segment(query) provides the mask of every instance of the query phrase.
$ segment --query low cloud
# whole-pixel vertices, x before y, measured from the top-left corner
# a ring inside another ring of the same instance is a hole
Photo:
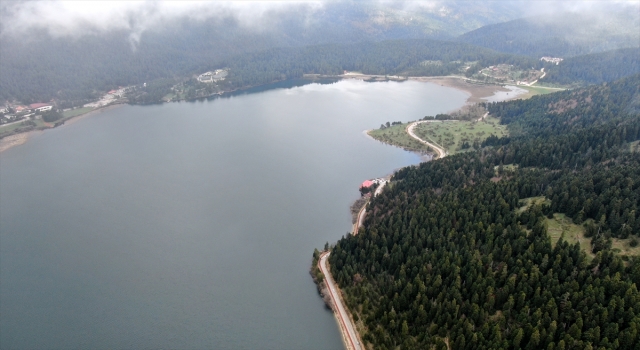
[[[612,12],[629,11],[639,17],[640,3],[636,0],[619,0],[597,1],[586,0],[568,1],[556,1],[540,0],[538,1],[528,1],[526,10],[529,16],[541,16],[541,21],[546,17],[552,18],[556,15],[565,16],[569,14],[582,15],[595,18],[602,17],[608,17]]]
[[[99,34],[114,30],[124,30],[130,32],[130,38],[134,45],[145,31],[163,27],[173,21],[185,19],[200,21],[215,19],[224,20],[231,19],[238,25],[262,31],[269,30],[284,15],[292,15],[311,22],[316,11],[321,10],[329,4],[339,4],[386,7],[412,12],[433,12],[441,11],[453,3],[452,1],[390,1],[380,0],[369,2],[353,2],[345,0],[293,1],[105,1],[70,1],[53,0],[49,1],[0,1],[0,35],[20,35],[36,29],[43,31],[54,37],[76,37],[84,35]],[[510,2],[523,8],[523,15],[547,15],[564,12],[587,12],[599,14],[614,7],[628,7],[637,12],[639,1],[578,1],[574,0],[560,1],[530,0]],[[487,7],[507,1],[486,1]]]
[[[173,21],[185,19],[200,21],[212,19],[233,19],[235,23],[248,28],[265,29],[274,18],[284,13],[293,11],[296,15],[304,16],[323,7],[323,2],[319,1],[304,2],[292,1],[198,1],[57,1],[3,1],[0,5],[0,34],[5,35],[20,35],[33,30],[42,30],[54,37],[76,37],[84,35],[97,34],[115,30],[125,30],[130,32],[132,41],[136,41],[144,31],[162,28]]]

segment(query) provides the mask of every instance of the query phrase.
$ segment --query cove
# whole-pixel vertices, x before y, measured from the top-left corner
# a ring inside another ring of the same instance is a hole
[[[451,88],[411,81],[370,83],[346,80],[329,84],[283,85],[202,101],[146,106],[122,106],[31,137],[27,143],[0,153],[0,343],[3,349],[22,348],[343,349],[334,316],[324,308],[308,273],[313,250],[335,241],[351,228],[348,206],[359,196],[358,186],[363,180],[391,173],[395,169],[420,162],[418,155],[374,141],[361,132],[389,121],[408,121],[457,109],[465,103],[467,94]]]

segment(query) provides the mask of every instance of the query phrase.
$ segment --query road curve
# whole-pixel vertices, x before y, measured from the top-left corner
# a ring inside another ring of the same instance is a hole
[[[355,235],[358,233],[360,226],[362,226],[363,221],[366,213],[366,207],[367,203],[365,203],[359,212],[357,216],[356,221],[354,224],[352,234]]]
[[[360,343],[356,329],[343,304],[338,294],[338,289],[334,282],[327,265],[327,259],[331,252],[324,252],[320,257],[319,266],[325,278],[325,282],[330,295],[331,300],[333,304],[336,316],[338,320],[341,332],[345,340],[345,344],[348,350],[361,350],[363,349]]]
[[[425,144],[435,150],[436,154],[436,158],[444,158],[447,154],[445,150],[441,147],[433,143],[424,140],[417,136],[413,131],[414,128],[419,124],[423,123],[432,122],[433,121],[419,121],[411,123],[407,126],[406,131],[411,137],[424,144]]]
[[[352,233],[353,235],[357,235],[359,231],[359,229],[363,224],[364,219],[366,212],[366,207],[368,203],[368,201],[361,209],[358,214],[355,224],[354,224]],[[373,195],[374,196],[376,196],[380,194],[387,183],[389,181],[385,180],[384,179],[376,189]]]
[[[476,120],[477,122],[481,121],[487,117],[489,113],[490,112],[486,112],[484,115]]]

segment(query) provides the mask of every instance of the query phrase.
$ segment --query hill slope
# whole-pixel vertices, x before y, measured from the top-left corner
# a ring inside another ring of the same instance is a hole
[[[547,73],[543,81],[551,83],[568,85],[573,84],[596,84],[619,79],[635,74],[640,73],[640,48],[627,48],[599,53],[568,58],[563,61],[558,65],[552,65],[547,68]]]
[[[74,36],[51,35],[42,23],[36,28],[22,30],[28,23],[17,23],[15,19],[33,17],[9,12],[0,12],[0,54],[0,100],[16,98],[29,102],[45,101],[53,97],[65,99],[83,99],[93,97],[93,90],[105,91],[120,85],[141,84],[153,79],[181,77],[204,72],[208,67],[221,65],[225,61],[244,53],[265,51],[269,49],[328,44],[371,42],[396,39],[448,38],[487,24],[519,17],[522,7],[516,3],[471,4],[465,1],[448,3],[440,7],[431,7],[418,4],[397,4],[340,1],[323,3],[316,10],[310,10],[301,3],[281,12],[267,12],[254,23],[244,23],[238,14],[230,13],[192,18],[167,15],[159,26],[151,27],[140,33],[120,28],[102,32],[90,29],[74,31]],[[0,6],[1,11],[14,5],[19,8],[21,2]],[[25,7],[33,10],[39,3],[30,2]],[[130,18],[131,23],[145,20]],[[92,18],[84,18],[84,22],[91,22]]]
[[[518,101],[489,105],[491,113],[503,117],[509,128],[520,130],[520,137],[495,140],[494,146],[403,169],[395,174],[390,187],[370,203],[364,227],[357,236],[348,236],[338,241],[330,257],[332,273],[345,293],[345,301],[362,322],[364,340],[374,349],[448,349],[564,349],[568,348],[633,349],[639,344],[640,308],[640,257],[619,256],[611,246],[636,244],[640,230],[640,154],[629,151],[629,143],[640,139],[640,115],[626,113],[638,94],[640,75],[613,83]],[[552,241],[547,229],[550,221],[564,214],[571,218],[573,228]],[[559,119],[556,124],[534,134],[527,133],[547,123],[549,112]],[[578,110],[574,101],[589,105]],[[590,121],[580,122],[581,115]]]
[[[488,25],[461,35],[458,40],[472,44],[489,48],[499,51],[531,56],[538,58],[545,56],[566,57],[575,56],[629,47],[640,47],[640,20],[637,14],[632,11],[623,13],[604,13],[601,17],[594,15],[580,15],[573,13],[558,14],[550,17],[544,16],[512,20],[504,23]]]

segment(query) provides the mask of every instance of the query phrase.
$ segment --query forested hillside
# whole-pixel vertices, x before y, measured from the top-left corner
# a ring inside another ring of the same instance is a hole
[[[391,75],[406,74],[410,71],[414,75],[445,75],[464,71],[465,62],[474,62],[478,66],[486,66],[501,63],[513,64],[520,67],[529,67],[539,64],[537,60],[526,57],[500,53],[487,49],[461,43],[425,39],[423,40],[395,40],[372,43],[364,43],[349,45],[326,45],[298,48],[275,49],[239,56],[228,61],[227,65],[231,68],[229,78],[235,87],[263,84],[277,80],[300,77],[306,73],[327,74],[341,74],[344,70],[361,72],[367,74]],[[437,61],[441,64],[429,65],[420,65],[424,61]]]
[[[547,95],[541,95],[531,99],[514,102],[500,102],[485,104],[489,111],[493,116],[501,118],[501,123],[507,124],[511,135],[517,135],[523,138],[530,139],[534,137],[550,137],[554,135],[578,132],[589,127],[598,127],[609,123],[617,118],[634,112],[637,105],[640,101],[638,78],[638,74],[612,83],[606,83],[573,90],[567,90]]]
[[[612,248],[612,244],[637,245],[640,228],[640,153],[631,151],[630,144],[640,139],[640,117],[632,107],[639,95],[640,75],[612,83],[518,101],[486,105],[493,115],[502,117],[515,136],[504,139],[491,138],[485,148],[402,169],[394,175],[392,184],[369,204],[365,224],[358,235],[346,237],[337,242],[330,257],[332,273],[346,294],[345,300],[365,330],[362,338],[374,349],[448,349],[636,349],[639,344],[640,318],[640,258]],[[559,215],[566,215],[572,222],[572,229],[552,240],[547,229]]]
[[[279,11],[267,12],[249,23],[225,11],[225,7],[213,14],[205,13],[196,18],[180,17],[169,13],[160,26],[140,32],[124,29],[113,30],[102,33],[89,30],[79,30],[71,36],[52,35],[44,29],[23,29],[28,23],[15,23],[17,16],[1,12],[3,22],[0,28],[0,100],[17,98],[25,103],[48,100],[52,98],[67,100],[93,98],[96,91],[106,91],[115,87],[143,83],[155,79],[182,78],[201,73],[210,67],[219,66],[231,58],[243,53],[263,51],[267,49],[343,43],[374,42],[393,39],[428,38],[450,38],[481,26],[520,17],[522,8],[516,3],[472,4],[465,1],[448,3],[439,8],[419,6],[408,8],[368,2],[337,1],[323,3],[319,6],[301,3],[278,7]],[[7,8],[20,7],[20,2],[7,4]],[[127,20],[134,26],[140,19],[132,18]]]
[[[497,24],[488,25],[461,35],[458,40],[472,44],[489,48],[499,51],[531,56],[538,58],[545,56],[566,57],[582,55],[623,48],[640,46],[640,24],[637,19],[636,8],[628,12],[621,12],[594,14],[590,16],[581,16],[574,13],[561,13],[550,16],[542,16],[519,19]]]
[[[567,85],[576,84],[597,84],[609,81],[620,79],[624,77],[640,73],[640,48],[628,48],[593,54],[573,57],[564,60],[558,65],[550,65],[547,69],[547,74],[543,80],[544,82]]]
[[[501,53],[463,43],[423,39],[392,40],[372,43],[346,44],[331,44],[312,46],[269,49],[253,53],[246,52],[230,55],[243,49],[233,47],[232,42],[220,42],[217,46],[205,47],[194,41],[183,40],[176,33],[176,43],[160,50],[160,46],[149,43],[155,40],[161,41],[160,36],[153,36],[139,45],[136,53],[130,50],[120,33],[104,43],[82,38],[75,42],[55,41],[47,43],[47,47],[64,47],[66,52],[81,51],[81,48],[88,48],[86,55],[102,54],[109,59],[93,61],[83,58],[81,65],[63,55],[52,55],[45,61],[31,51],[23,57],[0,61],[2,72],[2,86],[0,98],[9,99],[16,98],[24,102],[47,101],[53,97],[61,101],[85,100],[93,97],[97,91],[103,91],[119,86],[148,82],[147,93],[141,102],[148,103],[160,101],[176,82],[195,73],[218,68],[230,68],[226,86],[230,89],[265,84],[281,80],[301,77],[306,73],[329,74],[342,74],[343,70],[355,70],[370,74],[402,74],[408,72],[419,75],[443,75],[462,72],[466,62],[475,62],[474,67],[502,63],[507,63],[523,67],[529,67],[540,64],[532,58]],[[258,39],[252,49],[269,46]],[[426,61],[439,61],[437,65],[424,66],[419,63]],[[189,49],[192,45],[200,48],[196,51]],[[7,52],[3,57],[19,54]],[[244,38],[245,44],[250,39]]]

